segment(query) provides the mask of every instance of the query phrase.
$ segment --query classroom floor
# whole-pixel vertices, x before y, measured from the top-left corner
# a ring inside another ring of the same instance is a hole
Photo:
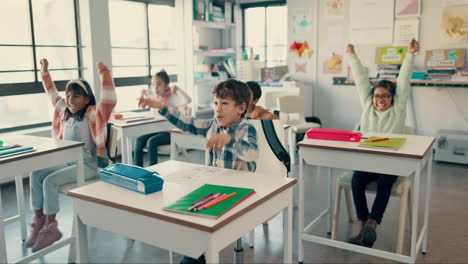
[[[468,210],[465,210],[468,199],[468,166],[434,162],[433,167],[433,177],[429,231],[428,254],[418,256],[417,263],[468,263],[468,220]],[[90,228],[88,237],[89,241],[89,263],[168,263],[169,259],[168,251],[150,246],[138,241],[128,247],[127,239],[102,230]],[[248,236],[244,236],[243,242],[244,252],[236,254],[233,250],[234,244],[226,248],[221,252],[220,259],[222,263],[232,263],[237,259],[237,263],[282,263],[283,246],[282,239],[282,216],[278,215],[266,224],[258,226],[255,231],[255,248],[249,248],[247,242]],[[308,242],[304,242],[304,263],[394,263],[387,260],[315,244]],[[315,169],[309,166],[305,170],[310,177],[305,178],[306,185],[314,188],[306,188],[306,221],[311,219],[326,206],[327,179],[323,177],[314,177]],[[400,200],[396,198],[391,198],[382,225],[378,227],[378,237],[374,247],[379,249],[391,251],[395,251]],[[24,249],[21,245],[19,224],[13,223],[6,226],[7,248],[9,262],[13,262],[30,253],[28,249]],[[61,194],[61,211],[58,215],[59,226],[65,236],[70,234],[72,221],[72,199]],[[1,186],[4,214],[7,218],[17,213],[15,189],[13,184],[5,184]],[[344,199],[342,201],[338,239],[343,240],[357,232],[358,224],[347,223]],[[67,261],[68,247],[65,247],[37,260],[32,263],[63,263]],[[297,208],[294,212],[293,261],[297,262]],[[192,162],[203,163],[204,155],[201,151],[189,151],[189,157]],[[312,231],[316,234],[326,236],[326,223],[324,222]],[[410,231],[406,230],[405,253],[409,252]],[[297,164],[291,173],[291,177],[297,177],[298,169]],[[25,196],[29,199],[29,185],[25,183]],[[174,260],[177,264],[182,256],[174,253]],[[168,156],[161,156],[161,162],[167,160]],[[422,222],[422,207],[418,219]],[[32,217],[28,207],[28,220]],[[425,186],[424,178],[421,186]],[[184,156],[179,159],[185,161]],[[370,201],[374,197],[369,195]]]

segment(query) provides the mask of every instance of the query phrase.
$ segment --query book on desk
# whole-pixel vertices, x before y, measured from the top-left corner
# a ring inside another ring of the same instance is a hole
[[[359,144],[360,147],[367,147],[371,148],[388,149],[397,150],[406,142],[406,138],[384,138],[373,136],[367,139]]]
[[[204,185],[184,196],[175,202],[165,207],[164,210],[180,213],[205,217],[217,219],[218,218],[251,196],[255,194],[255,190],[254,189],[208,184],[204,184]],[[235,195],[216,204],[210,207],[199,210],[189,210],[196,202],[201,200],[211,194],[231,194],[235,193]]]
[[[0,158],[2,158],[21,154],[31,152],[36,150],[31,146],[27,146],[16,144],[2,144],[2,146],[0,146]]]

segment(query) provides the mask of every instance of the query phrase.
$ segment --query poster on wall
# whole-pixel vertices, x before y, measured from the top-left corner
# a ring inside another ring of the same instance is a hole
[[[426,68],[463,68],[465,64],[465,49],[440,49],[438,50],[430,50],[426,51],[425,58],[425,64]]]
[[[414,37],[414,39],[418,39],[419,31],[419,19],[411,19],[407,20],[400,20],[396,21],[394,26],[395,28],[394,44],[397,45],[408,45],[411,41]]]
[[[353,0],[349,2],[350,6],[350,24],[349,29],[350,43],[355,44],[391,44],[393,40],[393,22],[394,16],[393,12],[394,8],[394,0]]]
[[[406,53],[407,47],[405,46],[399,46],[395,47],[377,47],[376,50],[376,64],[402,64]]]
[[[326,0],[325,5],[325,10],[324,15],[325,13],[325,18],[344,18],[345,14],[345,0]]]
[[[297,34],[301,34],[310,33],[312,30],[312,10],[309,8],[294,8],[292,14],[293,12],[292,20],[293,28],[293,32]]]
[[[329,58],[328,58],[324,61],[323,68],[323,73],[326,74],[338,74],[342,73],[342,55],[336,53],[332,53]]]
[[[420,16],[421,8],[421,0],[396,0],[395,15],[397,17],[405,17]]]
[[[441,22],[441,33],[443,41],[447,43],[463,43],[467,42],[468,28],[468,5],[458,6],[444,7]]]

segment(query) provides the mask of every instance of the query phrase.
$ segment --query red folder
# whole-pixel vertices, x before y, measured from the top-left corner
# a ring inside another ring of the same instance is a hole
[[[307,138],[311,139],[330,140],[339,141],[360,142],[362,135],[360,132],[349,130],[330,129],[324,128],[313,128],[306,132]]]

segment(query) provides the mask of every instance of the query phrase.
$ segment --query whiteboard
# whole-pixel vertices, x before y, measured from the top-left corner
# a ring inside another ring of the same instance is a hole
[[[350,32],[350,43],[355,44],[391,44],[393,41],[394,0],[354,0],[350,1],[350,26],[349,28]]]

